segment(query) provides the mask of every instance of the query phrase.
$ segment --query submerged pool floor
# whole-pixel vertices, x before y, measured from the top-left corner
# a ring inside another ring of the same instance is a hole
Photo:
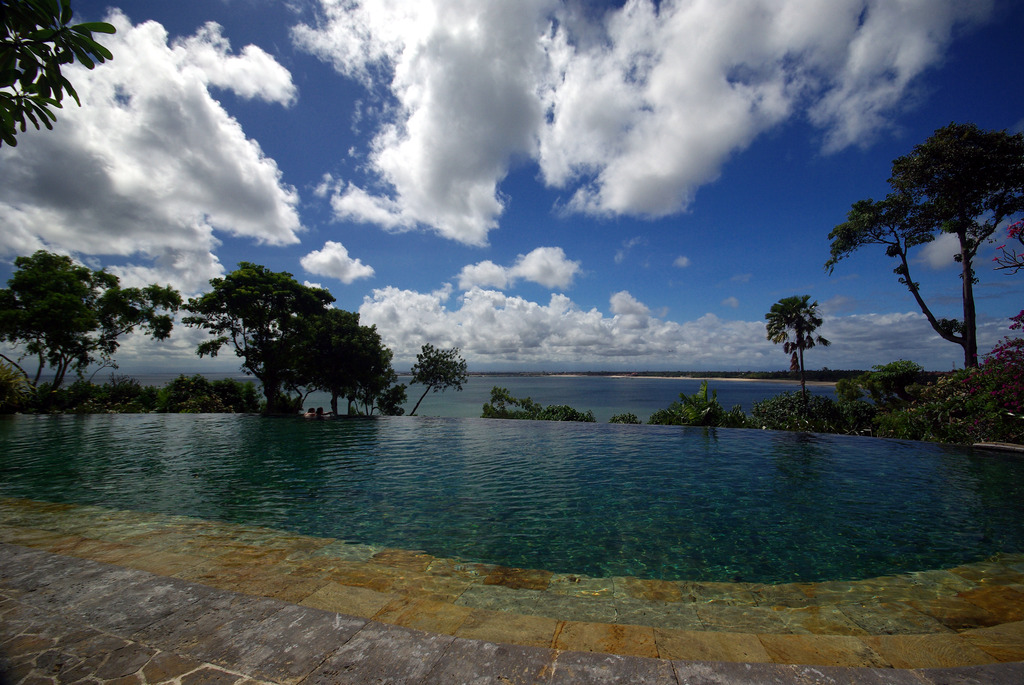
[[[528,646],[682,660],[909,668],[936,668],[1024,661],[1024,555],[1003,555],[976,564],[857,581],[777,584],[664,581],[624,577],[600,578],[464,562],[407,550],[385,548],[199,519],[18,499],[0,499],[0,541],[175,577],[214,587],[447,635]]]

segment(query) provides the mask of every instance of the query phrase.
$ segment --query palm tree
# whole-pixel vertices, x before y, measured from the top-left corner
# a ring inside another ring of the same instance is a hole
[[[818,302],[809,303],[810,295],[785,297],[772,306],[770,311],[765,315],[767,339],[777,344],[784,343],[784,352],[791,355],[791,370],[799,370],[802,393],[805,403],[807,399],[804,368],[804,350],[812,348],[816,345],[829,346],[831,342],[821,336],[814,336],[813,332],[822,324],[822,319],[817,313]],[[790,333],[793,332],[794,340],[789,341]]]

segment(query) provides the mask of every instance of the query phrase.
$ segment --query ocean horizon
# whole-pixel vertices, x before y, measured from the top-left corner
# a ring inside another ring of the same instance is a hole
[[[660,376],[632,376],[627,373],[603,375],[569,372],[562,374],[517,372],[506,374],[474,373],[469,376],[461,391],[451,390],[427,393],[415,415],[424,417],[479,418],[494,386],[506,388],[513,397],[530,399],[542,405],[568,405],[581,411],[593,411],[597,421],[604,423],[616,414],[633,413],[644,423],[657,410],[666,408],[682,395],[691,395],[699,391],[701,383],[707,379],[709,394],[716,393],[719,403],[727,410],[737,405],[749,414],[755,402],[784,392],[800,390],[799,381],[769,380],[751,380],[731,378],[691,378]],[[144,385],[164,386],[182,373],[159,372],[127,374]],[[410,412],[423,392],[423,385],[409,384],[410,376],[399,374],[399,382],[407,384],[406,414]],[[302,406],[329,409],[331,396],[323,392],[313,392],[306,397]],[[228,378],[259,383],[252,377],[236,372],[200,372],[210,380]],[[834,384],[808,383],[809,393],[835,398]],[[97,376],[93,382],[104,383],[109,377]],[[345,412],[345,401],[339,400],[339,410]]]

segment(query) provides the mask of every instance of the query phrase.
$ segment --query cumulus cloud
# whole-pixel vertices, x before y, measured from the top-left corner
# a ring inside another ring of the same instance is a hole
[[[732,308],[738,308],[739,304],[739,301],[735,296],[731,296],[724,299],[721,303],[724,307],[725,306]]]
[[[358,279],[372,277],[375,273],[373,268],[350,256],[347,250],[342,244],[332,241],[327,241],[321,250],[315,250],[302,257],[300,261],[301,266],[309,273],[338,279],[348,285]]]
[[[484,245],[508,204],[499,187],[512,165],[525,158],[537,162],[546,185],[566,191],[565,209],[599,215],[663,216],[687,209],[699,187],[715,179],[728,159],[766,131],[799,117],[818,126],[826,152],[868,143],[888,127],[912,94],[918,77],[938,62],[958,30],[991,15],[993,0],[900,0],[724,0],[717,2],[631,0],[596,15],[589,4],[549,0],[502,1],[424,0],[420,2],[320,0],[321,23],[295,27],[293,41],[391,104],[360,123],[374,128],[366,178],[341,180],[332,188],[334,211],[342,218],[377,224],[392,231],[426,226],[446,237],[469,244]]]
[[[84,105],[63,107],[53,130],[20,134],[18,147],[0,149],[0,212],[5,216],[5,229],[0,237],[0,253],[23,254],[42,248],[81,255],[115,255],[132,262],[112,268],[128,283],[168,282],[189,293],[205,288],[208,280],[224,273],[216,254],[219,232],[277,246],[296,243],[302,228],[297,212],[298,194],[282,181],[280,170],[211,95],[210,87],[232,90],[241,96],[288,106],[296,97],[288,72],[261,49],[249,45],[235,56],[217,24],[206,24],[193,36],[169,44],[166,30],[155,21],[133,26],[126,16],[115,10],[108,18],[118,33],[103,39],[116,58],[90,71],[73,64],[66,69]]]
[[[424,342],[444,347],[459,347],[472,368],[590,369],[788,369],[789,359],[780,346],[767,341],[764,321],[727,320],[710,313],[685,323],[666,321],[627,291],[616,292],[609,299],[607,312],[579,307],[565,294],[552,294],[546,304],[475,286],[455,299],[449,287],[428,294],[390,287],[373,290],[359,308],[361,322],[376,325],[385,343],[394,351],[397,367],[412,363]],[[862,369],[897,358],[911,359],[930,369],[947,370],[963,359],[960,348],[938,338],[921,313],[910,313],[827,316],[819,332],[833,342],[830,347],[817,347],[807,355],[809,367]],[[979,326],[979,343],[986,350],[1005,332],[1005,321],[990,321]]]
[[[678,256],[673,263],[674,266],[680,268],[685,268],[690,266],[691,262],[690,258],[685,256]]]
[[[579,262],[568,259],[561,247],[539,247],[525,255],[519,255],[514,265],[510,267],[503,267],[488,260],[464,267],[458,276],[459,288],[465,291],[474,287],[490,287],[506,289],[520,279],[540,284],[548,288],[566,288],[570,286],[575,276],[580,272],[581,266]]]
[[[960,253],[959,241],[956,235],[948,233],[940,233],[935,239],[921,246],[919,253],[914,262],[926,264],[929,268],[937,270],[955,265],[955,255]]]

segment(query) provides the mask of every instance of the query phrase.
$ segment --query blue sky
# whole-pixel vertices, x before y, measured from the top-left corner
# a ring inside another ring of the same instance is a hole
[[[84,106],[65,105],[55,130],[21,134],[17,148],[0,149],[0,280],[9,278],[13,257],[44,247],[114,271],[127,283],[169,282],[191,296],[246,259],[329,289],[339,305],[376,326],[404,369],[423,343],[460,347],[472,370],[563,370],[784,369],[789,358],[764,336],[764,313],[783,296],[810,294],[819,303],[832,346],[807,353],[810,368],[864,368],[903,357],[940,371],[962,364],[962,350],[934,335],[881,250],[868,247],[827,274],[828,234],[858,199],[884,196],[892,161],[953,120],[1017,132],[1024,128],[1024,77],[1017,57],[1024,5],[1010,0],[707,0],[595,2],[584,0],[376,0],[181,0],[171,3],[76,0],[76,19],[113,21],[119,33],[104,39],[115,59],[93,70],[69,69]],[[123,370],[231,370],[237,363],[230,355],[199,361],[193,353],[201,332],[178,327],[169,342],[127,339],[118,358]],[[1024,307],[1020,278],[990,270],[995,243],[980,249],[977,296],[982,350],[1009,332],[1007,318]],[[958,316],[960,284],[951,246],[941,240],[917,251],[914,276],[940,316]]]

